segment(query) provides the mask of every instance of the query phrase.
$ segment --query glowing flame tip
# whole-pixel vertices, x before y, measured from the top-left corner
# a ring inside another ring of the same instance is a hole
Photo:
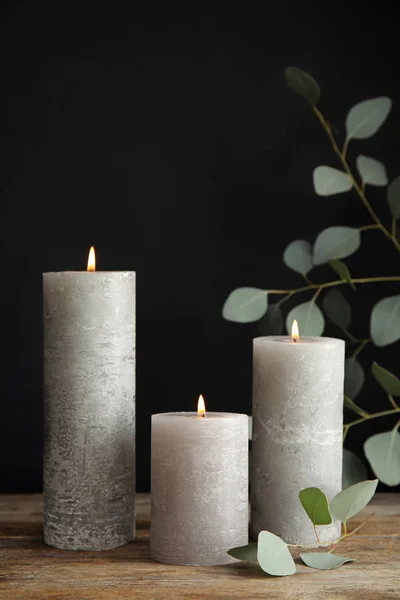
[[[88,272],[92,272],[95,271],[96,267],[95,251],[93,246],[91,246],[89,253],[88,261],[87,266],[87,270]]]
[[[205,417],[206,414],[205,405],[204,399],[202,395],[200,395],[198,400],[198,404],[197,411],[198,417]]]
[[[293,343],[294,342],[298,342],[300,338],[299,334],[299,330],[297,320],[294,320],[292,326],[291,334]]]

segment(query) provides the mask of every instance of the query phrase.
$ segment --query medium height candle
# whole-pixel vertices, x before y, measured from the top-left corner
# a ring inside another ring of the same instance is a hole
[[[330,499],[341,490],[342,470],[343,402],[344,360],[345,344],[343,340],[320,337],[309,337],[299,338],[293,333],[293,338],[281,336],[255,338],[253,345],[253,422],[251,476],[251,537],[256,540],[260,530],[267,530],[280,536],[288,543],[309,544],[317,541],[311,522],[303,510],[298,497],[299,492],[305,487],[320,487]],[[340,523],[335,522],[331,525],[319,528],[321,541],[330,542],[340,536]]]
[[[135,272],[94,272],[94,253],[92,249],[93,261],[88,266],[88,272],[56,272],[43,274],[44,320],[44,537],[47,544],[56,548],[74,550],[103,550],[126,544],[134,538],[135,464]]]
[[[200,404],[199,413],[185,412],[157,414],[152,415],[151,495],[151,557],[159,562],[183,565],[212,565],[225,564],[236,561],[225,552],[230,548],[248,544],[248,416],[243,414],[223,413],[204,413]]]

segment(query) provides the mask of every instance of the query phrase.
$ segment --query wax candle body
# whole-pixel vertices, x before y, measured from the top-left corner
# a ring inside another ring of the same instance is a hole
[[[228,548],[248,544],[248,415],[225,413],[209,413],[203,418],[199,418],[196,413],[165,413],[152,415],[151,536],[151,557],[160,562],[185,565],[210,565],[225,564],[235,561],[226,552]]]
[[[43,275],[44,318],[44,538],[46,543],[57,548],[75,550],[102,550],[126,544],[134,538],[135,464],[135,272],[103,272],[49,272]]]
[[[298,496],[301,489],[308,487],[320,487],[330,499],[341,490],[342,463],[344,354],[345,346],[344,341],[330,338],[302,338],[296,343],[286,336],[255,338],[253,348],[253,428],[250,490],[251,494],[251,537],[256,540],[260,530],[267,530],[280,536],[288,543],[310,544],[317,541],[312,525],[301,505]],[[321,541],[329,542],[340,536],[340,523],[335,522],[331,525],[320,527]]]

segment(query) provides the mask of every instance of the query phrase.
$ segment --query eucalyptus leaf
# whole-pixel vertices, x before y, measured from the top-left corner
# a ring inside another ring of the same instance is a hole
[[[285,576],[294,574],[296,570],[295,564],[287,545],[281,538],[267,531],[261,531],[258,536],[257,555],[257,560],[263,571],[271,575],[278,576]]]
[[[266,291],[258,288],[250,287],[244,287],[233,290],[225,302],[222,313],[224,318],[229,321],[244,323],[252,322],[261,318],[266,312],[268,305],[268,295]]]
[[[387,192],[387,200],[391,211],[394,218],[396,219],[400,218],[400,176],[398,176],[389,184]]]
[[[381,299],[374,307],[371,314],[370,329],[373,342],[380,347],[388,345],[393,343],[400,339],[400,295],[397,295]]]
[[[341,226],[334,226],[323,230],[317,237],[314,247],[314,253],[313,261],[315,265],[319,265],[335,259],[340,259],[352,255],[359,248],[361,241],[360,231],[356,228]]]
[[[323,306],[326,314],[332,321],[332,322],[343,330],[347,329],[351,321],[351,307],[339,290],[332,288],[324,295],[323,302]]]
[[[327,525],[332,523],[332,518],[329,510],[327,497],[323,491],[316,487],[309,487],[300,491],[299,496],[300,501],[304,509],[311,521],[314,525]]]
[[[257,565],[257,542],[252,542],[245,546],[234,547],[227,551],[229,555],[237,559],[250,562]]]
[[[366,416],[368,413],[358,406],[352,399],[345,395],[344,398],[344,408],[351,410],[357,414],[361,416]]]
[[[367,505],[374,495],[378,483],[378,479],[359,482],[340,492],[333,498],[330,504],[330,510],[333,517],[339,520],[343,523],[361,511]]]
[[[315,302],[309,301],[296,306],[292,309],[287,316],[286,323],[286,327],[289,334],[290,334],[293,321],[297,320],[301,337],[302,336],[321,336],[324,330],[325,323],[323,314]]]
[[[324,570],[334,569],[348,562],[352,562],[354,559],[345,557],[327,552],[314,552],[312,553],[300,553],[300,557],[305,564],[309,567],[317,569]]]
[[[312,105],[316,105],[320,97],[320,89],[314,78],[306,72],[296,67],[287,67],[284,73],[284,76],[288,87],[308,101]]]
[[[384,390],[389,394],[396,397],[400,396],[400,381],[394,374],[387,370],[382,367],[375,362],[374,362],[372,366],[372,372],[375,378]]]
[[[349,191],[354,186],[349,176],[345,172],[329,166],[323,165],[315,168],[313,172],[313,181],[315,193],[321,196],[327,196],[341,193]]]
[[[366,467],[359,457],[349,450],[343,447],[343,460],[342,483],[342,488],[345,489],[348,487],[366,479],[368,475]]]
[[[374,135],[385,121],[391,109],[392,102],[389,97],[382,96],[364,101],[357,104],[351,108],[346,118],[346,130],[348,139],[366,139]]]
[[[395,486],[400,484],[400,435],[397,426],[391,431],[376,434],[367,439],[364,445],[365,454],[375,475],[379,478],[381,482],[389,486]]]
[[[385,186],[388,184],[388,180],[385,167],[382,163],[372,158],[361,155],[357,157],[356,163],[358,171],[362,180],[364,184],[368,184],[378,186]]]
[[[283,260],[288,267],[304,276],[313,268],[312,253],[312,248],[310,243],[304,240],[295,240],[288,245],[284,251]]]
[[[353,399],[358,395],[362,388],[365,380],[365,374],[363,368],[358,360],[350,357],[345,360],[344,394],[350,398]]]
[[[258,327],[259,334],[262,336],[279,335],[283,332],[284,325],[283,316],[280,306],[275,303],[268,306],[267,310],[264,316],[260,319]]]
[[[329,264],[335,272],[339,275],[340,279],[349,283],[351,287],[355,290],[355,286],[353,282],[351,280],[351,275],[349,270],[346,264],[340,260],[331,260],[330,259]]]

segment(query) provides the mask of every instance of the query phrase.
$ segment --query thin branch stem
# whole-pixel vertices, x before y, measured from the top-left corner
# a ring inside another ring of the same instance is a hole
[[[375,229],[380,229],[379,225],[377,224],[369,224],[371,225],[366,225],[359,228],[359,231],[363,231]]]
[[[375,223],[382,232],[394,245],[399,252],[400,250],[400,244],[388,229],[383,225],[378,216],[370,204],[365,195],[363,185],[360,186],[355,179],[347,161],[346,156],[349,140],[346,139],[342,152],[338,146],[336,140],[329,125],[326,121],[320,110],[313,104],[312,108],[316,116],[320,122],[330,141],[333,149],[338,157],[356,192]]]
[[[390,403],[393,407],[395,409],[399,409],[400,407],[399,407],[391,394],[388,394],[388,398]]]
[[[350,422],[344,425],[344,429],[349,429],[349,428],[357,425],[369,420],[376,418],[393,415],[394,414],[400,413],[400,407],[396,405],[396,408],[391,409],[384,411],[376,412],[378,413],[367,414],[361,418]]]
[[[314,531],[317,539],[318,544],[320,544],[321,541],[317,531],[316,526],[317,525],[313,524]]]
[[[346,329],[344,329],[343,332],[348,338],[352,343],[357,343],[358,341],[351,333],[351,332]]]
[[[396,238],[396,218],[393,218],[392,221],[392,234],[393,238],[397,239]]]
[[[270,294],[284,294],[289,296],[306,291],[312,289],[316,289],[321,288],[321,290],[325,288],[338,286],[341,285],[346,285],[350,282],[342,280],[333,281],[317,284],[314,283],[309,285],[289,290],[290,289],[276,289],[264,290]],[[382,282],[396,281],[400,281],[400,276],[383,276],[379,277],[359,278],[352,278],[350,281],[353,283],[364,284]]]
[[[365,339],[361,341],[359,345],[356,349],[352,355],[351,359],[355,360],[356,358],[370,341],[371,341],[370,337],[369,339]]]
[[[289,299],[292,295],[293,294],[289,293],[287,295],[283,297],[277,302],[276,301],[276,306],[280,306],[281,305]]]

